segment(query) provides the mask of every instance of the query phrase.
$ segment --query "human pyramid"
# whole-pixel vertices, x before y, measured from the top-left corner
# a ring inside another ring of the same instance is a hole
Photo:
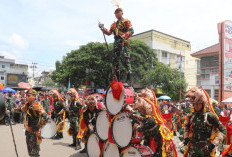
[[[158,156],[162,156],[162,154],[166,156],[177,156],[175,146],[172,140],[172,134],[170,130],[167,126],[158,109],[157,102],[155,95],[152,90],[148,89],[144,89],[136,96],[134,91],[132,87],[126,86],[120,82],[113,81],[111,85],[106,94],[105,100],[106,104],[106,110],[99,111],[96,120],[96,125],[95,131],[90,132],[86,143],[87,151],[88,156],[93,157],[101,157],[99,156],[108,157],[112,156],[117,157],[123,156],[124,157],[132,156],[151,157],[155,154]],[[79,127],[83,132],[83,128]]]

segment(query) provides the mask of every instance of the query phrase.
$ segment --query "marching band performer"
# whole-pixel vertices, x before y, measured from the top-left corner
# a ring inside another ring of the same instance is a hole
[[[221,122],[219,120],[211,104],[210,103],[208,94],[205,91],[202,87],[192,87],[187,93],[185,97],[190,98],[190,102],[193,104],[193,108],[190,110],[192,111],[187,117],[187,119],[185,123],[184,134],[184,145],[186,145],[186,150],[184,156],[197,157],[214,157],[215,155],[215,147],[216,147],[222,142],[225,137],[226,132],[225,128]]]
[[[131,69],[130,61],[129,44],[129,38],[133,35],[134,31],[131,23],[128,19],[124,19],[123,16],[123,9],[118,7],[114,12],[117,19],[117,22],[115,22],[111,25],[110,30],[106,30],[108,29],[104,28],[104,24],[99,23],[99,26],[103,33],[107,35],[111,35],[113,32],[115,41],[114,42],[114,47],[112,55],[113,67],[113,73],[114,77],[116,75],[118,81],[120,81],[120,77],[119,60],[121,60],[123,64],[126,69],[127,77],[126,82],[129,83],[130,83],[130,76],[132,72]]]
[[[48,119],[48,116],[43,107],[39,102],[35,102],[36,97],[37,93],[35,90],[31,89],[27,91],[26,96],[27,101],[25,105],[21,108],[21,111],[25,113],[25,118],[24,123],[26,130],[25,134],[26,136],[26,142],[29,156],[32,157],[39,157],[40,146],[39,146],[42,140],[41,135],[40,129],[41,129],[43,125],[45,125]]]
[[[152,149],[154,153],[154,157],[160,157],[164,156],[169,157],[177,157],[177,154],[176,149],[174,143],[172,139],[173,135],[172,133],[166,124],[166,122],[163,118],[161,114],[157,105],[157,101],[154,92],[153,94],[153,100],[149,99],[145,97],[137,97],[135,102],[134,109],[136,109],[140,114],[141,115],[136,114],[132,114],[132,116],[142,122],[142,124],[140,125],[135,126],[135,127],[139,132],[143,132],[144,145],[148,146]]]
[[[57,124],[57,128],[58,127],[58,126],[62,121],[62,117],[65,111],[65,108],[61,94],[56,90],[53,89],[49,92],[52,94],[53,98],[53,104],[54,108],[52,112],[51,118],[55,120]],[[63,133],[62,131],[58,131],[58,129],[57,129],[57,133],[55,137],[53,138],[55,139],[59,139],[63,138]]]
[[[94,95],[89,95],[86,99],[85,104],[86,102],[87,107],[88,108],[84,111],[80,120],[80,133],[82,134],[77,137],[82,137],[82,141],[85,142],[85,148],[79,153],[86,153],[86,147],[87,149],[86,142],[91,133],[93,133],[95,130],[96,121],[98,114],[101,110],[100,111],[97,107],[97,100]]]
[[[70,96],[71,97],[71,101],[67,108],[67,109],[69,112],[70,127],[68,131],[69,135],[72,135],[73,139],[73,143],[68,146],[70,146],[77,147],[74,149],[78,150],[81,149],[81,143],[80,138],[77,138],[77,136],[79,129],[78,122],[83,109],[82,108],[81,101],[78,93],[74,88],[70,88],[67,92]]]
[[[11,123],[13,125],[15,125],[14,118],[14,112],[12,111],[15,107],[15,97],[11,94],[13,94],[11,90],[8,94],[9,95],[5,97],[6,103],[6,108],[7,108],[6,112],[5,123],[7,126]]]

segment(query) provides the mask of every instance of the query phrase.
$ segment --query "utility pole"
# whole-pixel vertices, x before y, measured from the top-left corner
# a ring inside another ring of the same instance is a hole
[[[36,65],[38,64],[34,62],[32,62],[32,66],[29,67],[32,68],[33,74],[33,80],[34,78],[34,74],[37,67]]]

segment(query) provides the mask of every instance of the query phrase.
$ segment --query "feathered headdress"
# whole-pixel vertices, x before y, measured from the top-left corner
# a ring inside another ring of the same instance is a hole
[[[79,94],[75,88],[70,88],[67,92],[68,94],[73,95],[77,98],[75,99],[80,102],[81,104],[82,102],[80,98],[80,95]]]
[[[57,95],[59,100],[61,100],[63,103],[64,101],[61,94],[57,91],[59,90],[53,89],[52,89],[48,92],[53,95]]]

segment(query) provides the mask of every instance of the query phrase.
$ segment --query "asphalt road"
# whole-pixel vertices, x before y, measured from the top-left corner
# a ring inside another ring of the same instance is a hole
[[[72,137],[67,134],[68,123],[66,123],[67,126],[65,131],[64,132],[64,138],[60,140],[44,139],[43,140],[41,145],[40,146],[41,149],[40,154],[41,157],[87,157],[87,154],[81,154],[73,148],[69,147],[68,145],[72,143]],[[0,125],[0,136],[1,134],[0,143],[0,156],[3,157],[16,157],[13,141],[11,132],[10,127],[11,126]],[[17,125],[13,125],[13,130],[15,138],[17,148],[19,157],[28,157],[28,154],[26,144],[24,129],[23,124],[15,124]],[[173,138],[176,145],[178,153],[178,157],[183,156],[179,151],[178,146],[180,142],[177,136]],[[82,146],[83,148],[83,143]],[[113,157],[113,153],[112,156]]]
[[[68,135],[66,130],[64,132],[64,138],[60,140],[44,139],[43,140],[41,145],[40,146],[41,151],[40,152],[40,156],[43,157],[87,157],[87,155],[85,154],[81,154],[73,148],[69,147],[68,145],[72,143],[72,137]],[[16,155],[14,147],[12,135],[11,133],[10,126],[0,125],[0,156],[3,157],[16,157]],[[19,157],[28,157],[28,155],[26,143],[26,139],[23,124],[15,124],[17,125],[13,125],[13,130],[14,134]],[[66,129],[69,127],[67,125]]]

